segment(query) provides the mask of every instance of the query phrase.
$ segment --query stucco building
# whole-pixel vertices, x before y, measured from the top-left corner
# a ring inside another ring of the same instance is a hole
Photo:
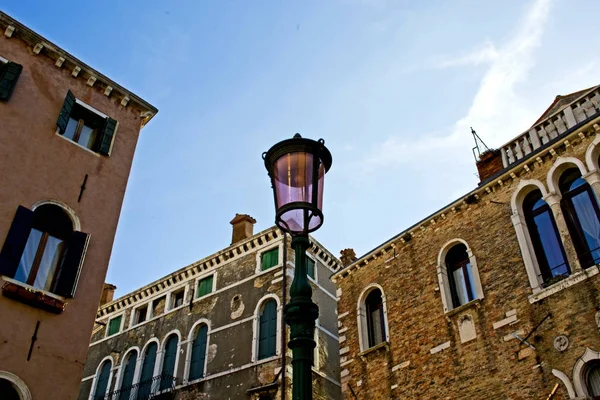
[[[0,398],[9,400],[73,399],[77,397],[90,337],[102,290],[124,194],[140,129],[157,113],[156,108],[7,15],[0,12],[0,205],[0,313],[3,321],[0,325]]]
[[[254,218],[239,213],[232,221],[232,244],[224,249],[100,307],[92,337],[79,399],[132,399],[143,400],[151,398],[192,399],[291,399],[291,351],[287,349],[288,331],[282,316],[283,305],[289,300],[289,289],[294,275],[294,254],[288,238],[275,226],[253,235]],[[311,239],[309,274],[314,300],[321,307],[315,335],[317,347],[314,353],[313,381],[315,399],[341,399],[341,393],[335,288],[329,277],[340,265],[338,260],[313,238]]]
[[[600,223],[598,203],[600,192],[600,87],[595,87],[559,97],[532,127],[499,149],[484,151],[476,161],[481,181],[475,189],[395,236],[358,259],[349,250],[343,251],[342,262],[345,266],[331,277],[337,285],[342,387],[345,399],[569,399],[600,398]]]

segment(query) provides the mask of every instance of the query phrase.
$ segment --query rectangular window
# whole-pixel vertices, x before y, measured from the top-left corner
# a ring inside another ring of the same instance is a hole
[[[183,305],[184,299],[185,290],[183,289],[172,294],[171,303],[171,309],[173,309],[179,307]]]
[[[279,261],[279,247],[276,247],[261,254],[261,269],[262,271],[267,270],[277,265]]]
[[[57,121],[58,133],[81,146],[104,155],[109,155],[111,151],[114,135],[118,125],[116,121],[75,98],[75,96],[69,90],[67,94]]]
[[[196,298],[199,298],[208,294],[212,292],[213,290],[213,275],[210,276],[200,280],[198,283]]]
[[[166,296],[162,296],[152,301],[152,317],[161,315],[165,312],[166,302]]]
[[[107,336],[111,336],[119,332],[121,328],[121,326],[122,316],[118,316],[110,320],[108,326],[108,332]]]
[[[315,279],[315,261],[310,258],[306,257],[307,263],[307,273],[310,278]]]
[[[1,57],[0,58],[0,101],[8,101],[11,95],[19,77],[21,73],[22,69],[21,65],[7,60]]]
[[[140,307],[135,310],[134,323],[134,325],[137,325],[147,320],[148,314],[148,305],[146,305]]]

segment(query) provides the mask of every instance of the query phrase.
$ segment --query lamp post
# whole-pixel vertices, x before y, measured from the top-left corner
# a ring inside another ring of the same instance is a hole
[[[307,277],[307,259],[306,252],[309,246],[309,233],[319,229],[323,222],[322,212],[324,177],[332,163],[332,155],[324,145],[323,139],[316,141],[302,137],[297,133],[293,138],[278,143],[262,155],[270,178],[274,194],[276,213],[275,223],[278,227],[292,236],[291,244],[295,253],[295,270],[294,277],[290,290],[290,302],[284,306],[285,321],[290,327],[290,340],[288,344],[293,353],[293,400],[312,400],[312,356],[315,346],[314,335],[315,321],[318,316],[318,307],[312,300],[312,290]]]

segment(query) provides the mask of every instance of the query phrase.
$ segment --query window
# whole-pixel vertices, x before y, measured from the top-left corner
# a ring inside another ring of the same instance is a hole
[[[15,388],[15,386],[8,380],[4,379],[0,379],[0,393],[2,393],[3,397],[3,399],[8,400],[19,400],[22,398],[21,397]]]
[[[162,368],[160,384],[160,390],[171,388],[174,383],[175,379],[174,375],[175,373],[175,367],[177,355],[178,340],[178,336],[175,334],[171,334],[167,339],[165,345],[163,356]]]
[[[266,251],[261,254],[261,271],[267,270],[279,264],[279,246],[272,249],[267,251]]]
[[[71,220],[67,214],[58,206],[50,204],[44,204],[32,211],[24,207],[19,206],[0,253],[0,274],[24,283],[33,287],[67,297],[73,297],[89,239],[89,235],[74,230]]]
[[[153,300],[152,303],[152,314],[150,315],[154,316],[152,317],[161,315],[165,312],[166,302],[166,296],[160,296],[160,297]]]
[[[366,298],[365,302],[367,322],[368,346],[369,348],[385,341],[386,337],[384,318],[383,302],[381,292],[379,289],[373,289]]]
[[[124,368],[123,372],[118,400],[129,400],[131,395],[134,376],[137,358],[138,354],[137,351],[133,350],[128,355],[124,364]]]
[[[183,289],[182,289],[172,294],[171,301],[171,309],[173,309],[179,307],[183,305],[184,299],[185,290]],[[211,286],[212,288],[212,284],[211,282]]]
[[[190,369],[189,374],[189,381],[202,378],[204,375],[204,368],[206,355],[207,341],[208,327],[206,324],[202,324],[196,329],[194,341],[192,345]]]
[[[137,325],[147,320],[148,314],[148,305],[144,305],[134,310],[134,316],[133,325]]]
[[[99,369],[96,378],[96,383],[93,400],[100,400],[104,399],[109,389],[109,384],[112,364],[110,360],[105,360]]]
[[[4,59],[0,56],[0,101],[8,101],[12,93],[20,75],[22,71],[22,67],[21,65]]]
[[[213,291],[213,279],[214,275],[211,275],[198,281],[196,298],[199,298],[209,294]]]
[[[589,184],[582,178],[579,169],[575,168],[564,171],[559,180],[559,188],[562,194],[561,206],[582,267],[586,268],[600,263],[600,223],[598,203]]]
[[[592,399],[596,400],[600,400],[600,361],[596,360],[588,363],[586,370],[585,377],[585,381],[588,393]]]
[[[539,274],[544,286],[548,286],[553,283],[569,275],[570,271],[563,248],[550,207],[542,198],[542,193],[538,190],[534,190],[525,197],[523,204],[523,210],[527,227],[535,253],[539,268]]]
[[[122,315],[113,318],[109,321],[108,326],[107,336],[111,336],[119,332],[120,332],[121,329]]]
[[[275,300],[272,299],[265,302],[260,313],[259,321],[258,344],[258,359],[264,359],[276,355],[277,313],[277,304]]]
[[[450,286],[452,305],[454,309],[469,302],[476,298],[476,288],[471,264],[465,244],[457,244],[450,249],[446,256],[446,265]]]
[[[152,341],[147,347],[144,353],[140,378],[138,386],[138,391],[137,400],[147,400],[152,393],[153,385],[153,380],[157,351],[158,347],[156,343]]]
[[[76,99],[72,92],[68,91],[57,121],[58,133],[86,148],[104,155],[110,155],[114,136],[118,126],[117,121],[114,120],[82,102]]]
[[[307,275],[313,279],[315,279],[315,261],[312,259],[308,257],[306,257],[307,263]]]

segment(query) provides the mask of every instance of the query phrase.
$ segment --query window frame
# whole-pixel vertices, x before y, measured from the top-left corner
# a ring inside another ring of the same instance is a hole
[[[316,257],[307,251],[306,253],[307,259],[311,260],[313,262],[314,266],[313,270],[314,276],[315,277],[311,277],[309,273],[308,264],[307,267],[307,276],[309,280],[316,284],[318,284],[318,275],[317,271],[318,263]]]
[[[193,294],[194,296],[193,301],[198,301],[207,297],[215,293],[217,285],[217,274],[215,270],[213,272],[203,275],[195,279]],[[210,292],[201,296],[200,296],[198,292],[198,288],[200,281],[209,278],[212,277],[212,287]]]
[[[118,314],[116,314],[107,319],[106,325],[105,338],[113,337],[118,335],[123,332],[123,329],[125,321],[124,315],[125,317],[125,311],[122,312]],[[116,333],[110,334],[109,335],[110,322],[115,319],[120,317],[121,319],[120,326],[118,331]]]
[[[105,393],[105,397],[110,393],[111,385],[113,379],[114,371],[114,361],[112,356],[105,356],[99,363],[96,369],[90,391],[89,398],[91,400],[95,399],[95,394],[99,381],[99,373],[101,372],[101,368],[105,362],[110,362],[110,366],[107,387]]]
[[[390,328],[388,320],[387,301],[383,288],[379,284],[373,283],[364,288],[359,297],[357,305],[357,318],[358,332],[359,346],[361,353],[366,351],[381,344],[381,342],[374,346],[369,345],[367,313],[366,304],[366,299],[371,292],[378,289],[381,293],[383,313],[383,322],[385,330],[384,339],[383,343],[389,344],[390,340]]]
[[[168,311],[176,310],[177,309],[185,306],[186,305],[186,301],[185,301],[188,296],[189,285],[187,283],[183,286],[181,286],[173,290],[169,293],[168,302]],[[182,304],[178,306],[174,306],[175,302],[175,295],[179,293],[183,293],[183,295]]]
[[[256,265],[255,274],[265,273],[267,271],[272,271],[278,268],[283,266],[283,246],[281,242],[268,246],[266,246],[262,249],[256,252]],[[262,254],[266,253],[275,249],[278,248],[278,263],[266,269],[262,270]]]
[[[139,373],[140,363],[141,358],[140,349],[136,346],[127,349],[122,359],[120,367],[118,372],[117,381],[115,384],[115,390],[123,390],[123,382],[125,375],[126,366],[127,366],[128,357],[131,357],[131,353],[135,352],[136,354],[134,369],[132,379],[130,386],[136,385],[136,378]],[[121,392],[118,397],[117,395],[114,400],[117,400],[121,396]]]
[[[152,314],[151,301],[140,304],[131,309],[129,327],[132,328],[140,325],[148,321],[152,318]],[[146,313],[145,318],[144,320],[140,322],[136,322],[138,311],[139,309],[145,307],[146,307]]]
[[[177,343],[175,351],[175,357],[172,377],[177,381],[177,375],[180,355],[181,351],[182,339],[179,330],[176,329],[169,332],[165,335],[163,340],[159,349],[160,351],[159,369],[157,375],[163,376],[164,370],[164,364],[166,356],[166,346],[170,337],[175,335],[177,338]],[[158,391],[155,393],[160,393],[164,391],[169,390],[169,388],[161,388],[162,380],[158,384]]]
[[[202,318],[195,322],[189,332],[184,370],[184,374],[183,383],[187,384],[201,381],[207,377],[208,357],[209,349],[210,345],[211,329],[211,325],[209,320],[205,318]],[[202,377],[193,380],[189,379],[191,371],[191,366],[193,347],[193,343],[195,339],[194,334],[197,329],[200,329],[201,325],[207,325],[207,333],[206,346],[204,358],[203,373]]]
[[[282,306],[279,297],[275,294],[268,294],[260,298],[254,311],[253,324],[253,334],[252,345],[251,362],[253,363],[264,362],[273,358],[279,357],[281,354],[281,333],[282,311]],[[259,338],[260,318],[260,314],[263,304],[272,299],[276,302],[276,341],[275,348],[276,352],[274,356],[261,359],[258,358],[259,352]]]

